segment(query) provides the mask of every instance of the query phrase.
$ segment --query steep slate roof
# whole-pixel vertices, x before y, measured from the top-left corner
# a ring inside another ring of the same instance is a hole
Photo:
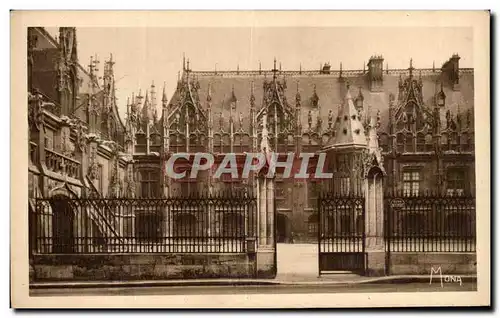
[[[58,101],[57,82],[57,65],[59,58],[59,48],[48,48],[50,49],[38,50],[34,50],[33,55],[33,72],[32,85],[40,91],[44,95],[54,102]]]
[[[356,70],[332,71],[328,74],[324,74],[319,71],[278,71],[277,80],[281,82],[286,82],[285,97],[290,107],[294,108],[297,89],[301,96],[301,120],[303,132],[308,130],[308,113],[311,109],[312,127],[316,125],[319,116],[322,120],[322,127],[324,132],[328,126],[328,112],[333,109],[334,118],[338,113],[346,92],[346,83],[350,83],[351,88],[361,89],[364,99],[365,116],[375,116],[380,110],[380,131],[387,131],[389,120],[389,97],[391,93],[398,99],[399,87],[399,78],[406,79],[410,72],[406,69],[383,70],[383,85],[381,91],[375,92],[370,91],[368,71]],[[243,128],[248,131],[249,123],[250,96],[252,81],[254,85],[256,112],[263,106],[264,81],[272,81],[273,73],[269,71],[238,71],[216,72],[190,71],[188,80],[197,82],[199,99],[202,108],[206,109],[206,100],[209,84],[211,85],[212,113],[215,131],[219,130],[219,114],[222,110],[223,124],[227,132],[229,119],[232,89],[237,99],[237,104],[234,116],[236,126],[239,112],[243,113]],[[460,90],[454,90],[443,72],[439,69],[413,69],[414,78],[421,78],[423,85],[422,91],[424,105],[432,109],[434,105],[434,96],[440,89],[439,83],[443,82],[443,90],[446,95],[446,107],[454,116],[459,111],[464,117],[466,109],[473,109],[474,105],[473,69],[460,69],[459,82]],[[177,89],[169,103],[169,111],[173,110],[178,102],[179,93]],[[312,101],[315,87],[319,99],[318,108],[313,107]],[[443,125],[446,121],[446,111],[441,111],[441,118]],[[186,73],[181,77],[186,78]]]

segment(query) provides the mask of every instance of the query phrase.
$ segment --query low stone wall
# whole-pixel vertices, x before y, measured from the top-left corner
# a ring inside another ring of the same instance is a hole
[[[390,275],[430,275],[432,268],[435,272],[440,268],[443,275],[454,274],[454,275],[463,274],[477,274],[476,257],[476,253],[434,253],[430,252],[404,253],[391,252],[389,255],[389,270]]]
[[[201,254],[136,254],[70,255],[34,255],[30,268],[30,281],[61,281],[82,280],[91,281],[120,280],[147,280],[209,278],[251,278],[256,276],[256,263],[254,254]]]

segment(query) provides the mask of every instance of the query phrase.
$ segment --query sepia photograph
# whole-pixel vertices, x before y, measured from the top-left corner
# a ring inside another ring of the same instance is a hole
[[[316,307],[320,298],[327,307],[406,307],[428,303],[458,305],[489,304],[489,179],[489,12],[462,12],[462,19],[446,12],[414,12],[283,12],[96,12],[76,12],[35,12],[11,12],[13,62],[19,71],[12,75],[13,105],[13,166],[11,183],[18,207],[11,211],[12,226],[24,229],[12,234],[12,243],[23,247],[11,254],[12,289],[23,288],[22,307],[115,306],[131,307],[140,295],[143,302],[161,297],[201,297],[194,307]],[[180,300],[155,302],[152,307],[175,307]],[[232,296],[248,299],[230,303]],[[382,22],[383,13],[391,23]]]

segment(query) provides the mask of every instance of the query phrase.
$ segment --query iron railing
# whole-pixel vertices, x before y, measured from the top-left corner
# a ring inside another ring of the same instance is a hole
[[[471,194],[454,195],[454,196],[428,192],[413,196],[400,193],[389,193],[385,195],[385,228],[386,246],[388,251],[399,252],[474,252],[476,248],[476,222],[475,197]]]
[[[337,271],[348,270],[362,273],[364,271],[365,261],[365,199],[362,193],[341,196],[335,193],[320,193],[317,204],[318,212],[318,230],[319,274],[328,271]]]
[[[177,197],[158,199],[121,198],[117,199],[85,198],[71,199],[67,198],[35,199],[35,207],[30,216],[30,234],[32,238],[32,252],[36,254],[51,254],[55,253],[70,254],[93,253],[241,253],[252,252],[252,242],[256,241],[257,201],[255,197],[240,193],[233,193],[229,195],[200,195],[188,197]]]

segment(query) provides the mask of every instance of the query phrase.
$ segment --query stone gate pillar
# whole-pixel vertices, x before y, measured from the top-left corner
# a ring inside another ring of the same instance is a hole
[[[385,171],[383,165],[383,158],[378,144],[378,140],[375,123],[372,121],[369,126],[368,141],[368,148],[364,160],[365,206],[365,247],[367,264],[365,273],[369,276],[382,276],[386,275],[386,251],[384,233],[384,202],[383,179],[385,175]]]
[[[274,177],[268,177],[269,163],[270,158],[272,157],[268,140],[267,119],[267,113],[263,112],[262,139],[260,149],[266,160],[266,164],[259,172],[257,180],[258,216],[258,231],[256,255],[256,276],[259,278],[275,278],[277,270],[274,228],[275,226],[274,195]]]
[[[384,234],[384,218],[383,187],[383,170],[376,166],[372,166],[365,176],[365,247],[367,263],[366,272],[367,276],[384,276],[386,273],[386,252]]]
[[[258,184],[257,188],[258,194],[258,231],[256,257],[256,270],[258,278],[274,278],[276,274],[276,270],[277,266],[276,261],[275,237],[274,232],[275,222],[274,199],[274,179],[261,175],[258,179]]]

